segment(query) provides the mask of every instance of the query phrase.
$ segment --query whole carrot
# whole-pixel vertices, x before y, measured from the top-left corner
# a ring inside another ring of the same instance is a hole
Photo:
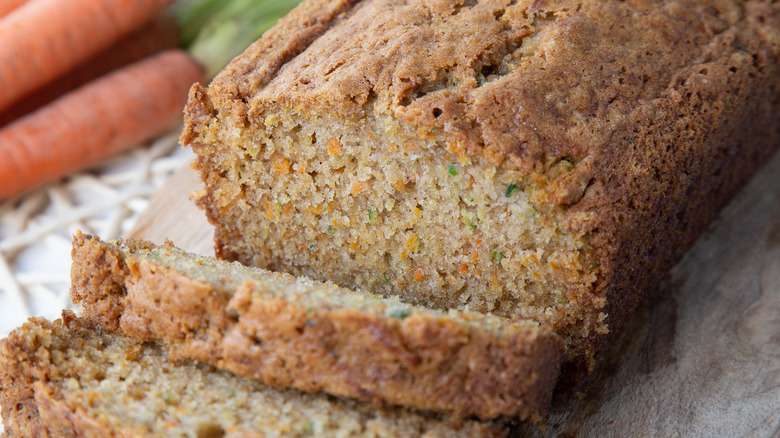
[[[179,42],[179,34],[177,22],[170,16],[166,14],[161,14],[139,29],[121,39],[108,48],[103,50],[64,75],[26,95],[4,111],[0,110],[0,127],[39,108],[61,96],[113,70],[140,60],[148,56],[163,50],[177,47]]]
[[[27,93],[50,81],[84,61],[97,52],[109,46],[119,38],[138,28],[160,12],[171,0],[34,0],[0,20],[0,107],[1,111]]]
[[[0,18],[6,15],[29,0],[0,0]]]
[[[201,67],[185,51],[169,50],[140,61],[96,80],[0,130],[0,199],[5,199],[31,187],[85,167],[162,133],[180,119],[189,87],[202,79]]]

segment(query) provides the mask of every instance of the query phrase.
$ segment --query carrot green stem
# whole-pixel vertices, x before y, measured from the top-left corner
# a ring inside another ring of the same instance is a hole
[[[178,2],[173,9],[182,30],[182,43],[205,68],[207,77],[211,78],[224,68],[233,58],[243,52],[249,45],[255,41],[281,17],[298,4],[300,0],[191,0]]]

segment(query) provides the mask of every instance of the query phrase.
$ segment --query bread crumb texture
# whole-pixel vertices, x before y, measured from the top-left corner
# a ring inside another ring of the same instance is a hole
[[[404,303],[396,297],[389,298],[298,277],[190,254],[171,246],[131,240],[104,242],[96,237],[77,233],[73,243],[72,299],[82,304],[83,312],[108,331],[121,328],[124,333],[142,341],[165,340],[172,348],[173,358],[199,360],[277,387],[291,387],[311,392],[321,391],[383,405],[397,405],[448,413],[463,419],[474,415],[486,421],[500,416],[539,420],[546,414],[559,373],[564,346],[559,336],[529,320],[512,320],[488,314],[452,310],[445,312]]]
[[[752,172],[779,144],[780,107],[780,3],[756,1],[630,1],[368,0],[359,2],[308,0],[227,67],[207,88],[192,88],[181,142],[193,148],[205,188],[198,201],[216,228],[217,255],[251,265],[305,275],[439,309],[467,309],[532,319],[560,334],[567,341],[567,359],[588,368],[607,336],[625,322],[645,292],[654,287]]]
[[[433,416],[400,409],[375,409],[368,405],[324,396],[270,388],[248,379],[241,378],[206,365],[185,361],[174,363],[163,346],[153,343],[136,343],[127,338],[103,331],[88,321],[67,313],[54,323],[38,318],[13,332],[0,346],[0,402],[6,430],[14,436],[121,436],[167,436],[199,438],[234,437],[296,437],[319,436],[345,437],[382,436],[390,437],[407,436],[444,437],[502,436],[505,432],[494,424],[469,421],[449,423]]]

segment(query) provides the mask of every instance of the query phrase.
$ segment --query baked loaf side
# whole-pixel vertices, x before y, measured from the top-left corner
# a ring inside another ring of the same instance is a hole
[[[203,361],[277,387],[292,387],[311,392],[322,391],[363,400],[446,412],[462,417],[476,415],[484,420],[506,415],[539,421],[548,411],[563,357],[563,342],[553,333],[529,321],[517,321],[471,312],[442,312],[404,304],[396,299],[385,299],[310,280],[189,254],[170,246],[159,246],[137,241],[104,242],[95,237],[79,233],[74,237],[72,275],[72,299],[83,304],[84,313],[111,331],[121,327],[124,333],[143,341],[163,339],[171,345],[173,357]],[[113,307],[101,306],[102,301],[113,301]],[[103,271],[104,266],[116,266],[111,272]]]
[[[568,342],[567,359],[587,371],[602,343],[628,319],[642,296],[656,284],[754,170],[777,148],[780,136],[780,73],[778,69],[780,6],[777,2],[747,1],[481,1],[364,0],[347,9],[314,39],[298,41],[298,53],[279,66],[264,37],[205,88],[192,88],[181,142],[193,148],[205,188],[198,201],[215,227],[218,257],[334,282],[439,308],[465,308],[533,319],[552,328]],[[300,23],[281,22],[272,35],[297,34]]]
[[[361,437],[366,436],[389,437],[410,436],[451,437],[503,436],[506,432],[496,424],[468,421],[457,423],[445,422],[434,416],[401,409],[375,409],[366,404],[288,390],[274,389],[208,366],[188,361],[174,363],[164,345],[153,343],[137,343],[128,338],[104,331],[87,319],[78,319],[71,313],[63,313],[63,320],[52,322],[35,318],[0,343],[0,405],[6,430],[13,437],[37,437],[108,436],[121,437],[176,436],[197,438],[220,437]]]

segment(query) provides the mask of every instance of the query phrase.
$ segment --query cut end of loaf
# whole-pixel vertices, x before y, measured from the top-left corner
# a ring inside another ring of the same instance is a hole
[[[604,328],[594,310],[604,303],[591,294],[597,263],[586,236],[578,236],[559,227],[559,210],[550,205],[547,176],[531,178],[515,170],[497,169],[490,163],[446,146],[434,130],[421,137],[416,130],[391,118],[368,115],[360,119],[339,118],[306,109],[288,109],[267,114],[258,129],[228,130],[205,158],[201,158],[200,167],[212,183],[201,202],[217,225],[218,250],[222,256],[247,264],[325,280],[440,309],[469,309],[511,317],[532,318],[574,339]],[[549,171],[550,178],[571,171],[574,163],[562,160]]]

